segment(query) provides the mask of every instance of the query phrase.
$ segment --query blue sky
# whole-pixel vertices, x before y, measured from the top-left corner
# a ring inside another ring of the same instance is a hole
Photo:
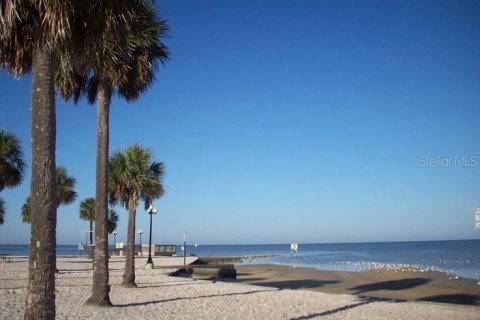
[[[172,52],[171,61],[157,71],[157,82],[136,103],[128,104],[115,96],[111,108],[111,151],[136,142],[153,149],[156,159],[165,162],[167,195],[154,203],[160,212],[154,219],[153,241],[159,243],[179,243],[185,230],[189,240],[200,244],[388,241],[480,238],[480,231],[473,230],[473,207],[480,205],[480,3],[476,1],[155,1],[163,16],[169,20],[171,31],[165,42]],[[77,179],[78,200],[74,204],[59,208],[57,234],[59,244],[74,244],[80,242],[80,231],[88,229],[88,223],[78,218],[80,200],[95,195],[96,108],[82,101],[76,106],[57,99],[57,164],[65,166]],[[26,158],[30,164],[30,77],[15,80],[2,71],[0,77],[0,127],[17,135],[22,141]],[[15,189],[4,190],[0,195],[7,203],[6,223],[0,227],[0,244],[29,243],[29,226],[21,222],[20,209],[29,192],[30,167],[24,183]],[[127,216],[124,208],[117,207],[120,218],[118,241],[125,241]],[[141,207],[137,212],[137,227],[148,231],[148,216]]]

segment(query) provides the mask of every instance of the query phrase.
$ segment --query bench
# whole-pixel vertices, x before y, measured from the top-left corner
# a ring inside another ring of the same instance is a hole
[[[183,270],[195,277],[209,279],[236,279],[237,273],[236,275],[236,270],[233,264],[216,264],[196,265],[194,264],[186,266]]]
[[[1,253],[0,254],[0,259],[4,262],[11,262],[11,254]]]

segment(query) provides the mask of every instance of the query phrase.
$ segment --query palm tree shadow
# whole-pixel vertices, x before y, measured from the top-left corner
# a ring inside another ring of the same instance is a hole
[[[479,305],[480,303],[480,296],[468,294],[448,294],[444,295],[438,295],[426,297],[417,300],[420,301],[425,301],[442,303],[446,303],[466,305]]]
[[[262,281],[263,279],[256,281],[256,279],[252,282],[252,279],[248,279],[248,281],[255,285],[259,286],[272,287],[280,289],[307,289],[318,288],[327,285],[335,284],[341,282],[336,280],[309,280],[311,279],[303,280],[302,279],[296,280],[272,281]],[[242,282],[241,280],[239,281],[237,282]]]
[[[341,312],[368,304],[373,302],[376,300],[371,299],[367,299],[357,303],[344,306],[334,309],[325,311],[320,313],[317,313],[305,316],[294,318],[289,319],[291,320],[303,320],[314,319],[312,318],[327,316]]]
[[[393,291],[411,289],[429,283],[432,279],[422,278],[409,278],[411,279],[393,280],[374,283],[356,286],[349,289],[355,291],[355,294],[359,294],[367,292],[383,290],[395,290]]]
[[[277,291],[277,289],[273,289],[269,290],[255,290],[246,292],[234,293],[225,294],[211,295],[202,296],[186,297],[181,297],[169,299],[160,300],[156,300],[143,302],[139,302],[124,304],[118,304],[114,306],[116,307],[123,307],[140,306],[144,306],[154,304],[169,302],[184,300],[189,300],[209,298],[218,297],[225,297],[243,295],[248,295],[257,293],[273,291]]]

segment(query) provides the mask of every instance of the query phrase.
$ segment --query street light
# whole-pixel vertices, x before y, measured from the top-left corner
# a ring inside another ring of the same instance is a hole
[[[140,245],[140,249],[139,254],[141,257],[142,253],[142,237],[143,231],[144,230],[140,229],[136,232],[139,234]]]
[[[153,269],[154,267],[153,261],[151,257],[151,246],[152,228],[152,216],[157,213],[157,209],[152,206],[154,205],[150,205],[148,209],[147,208],[147,212],[150,216],[150,227],[149,246],[149,254],[146,265],[146,269]]]
[[[116,246],[116,235],[118,234],[117,230],[115,230],[112,232],[114,239],[113,243],[114,247],[114,251],[112,252],[115,252]]]
[[[184,232],[183,235],[183,244],[184,252],[183,250],[184,256],[184,267],[186,267],[186,232]]]

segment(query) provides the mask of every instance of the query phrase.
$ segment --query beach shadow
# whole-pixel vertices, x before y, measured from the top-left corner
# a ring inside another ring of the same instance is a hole
[[[92,287],[92,285],[90,284],[57,284],[54,286],[59,287]]]
[[[186,297],[173,298],[171,299],[157,300],[142,302],[131,303],[125,304],[118,304],[114,306],[116,307],[123,307],[140,306],[144,306],[154,304],[170,302],[184,300],[191,300],[208,298],[221,297],[226,297],[244,295],[248,295],[258,293],[273,291],[277,291],[276,289],[274,290],[258,290],[236,293],[223,294],[215,295],[202,296]]]
[[[359,303],[348,305],[334,309],[325,311],[320,313],[317,313],[305,316],[294,318],[289,319],[291,320],[303,320],[314,319],[312,318],[327,316],[341,312],[368,304],[373,302],[375,301],[370,300],[366,299],[368,300],[357,302]]]
[[[438,295],[421,298],[416,301],[425,301],[432,302],[445,303],[465,305],[480,305],[480,296],[468,294],[448,294],[444,295]]]
[[[158,284],[152,283],[137,283],[138,285],[137,289],[138,288],[162,288],[173,287],[191,285],[193,284],[198,285],[209,284],[212,282],[198,283],[195,282],[191,281],[193,282],[183,283],[172,284],[168,284],[156,283]]]
[[[319,280],[310,279],[294,280],[272,281],[256,281],[256,279],[248,279],[244,281],[241,280],[237,282],[247,282],[259,286],[271,287],[281,289],[307,289],[318,288],[327,285],[335,284],[341,282],[336,280],[323,280],[325,281]]]
[[[367,292],[383,290],[389,290],[393,291],[411,289],[429,283],[432,279],[422,278],[409,278],[411,279],[394,280],[374,283],[362,285],[350,288],[348,289],[355,291],[355,294],[359,294]]]
[[[1,278],[0,280],[5,281],[26,281],[28,280],[28,276],[27,278]]]
[[[26,286],[22,287],[1,287],[0,290],[16,290],[25,289],[28,287]]]

